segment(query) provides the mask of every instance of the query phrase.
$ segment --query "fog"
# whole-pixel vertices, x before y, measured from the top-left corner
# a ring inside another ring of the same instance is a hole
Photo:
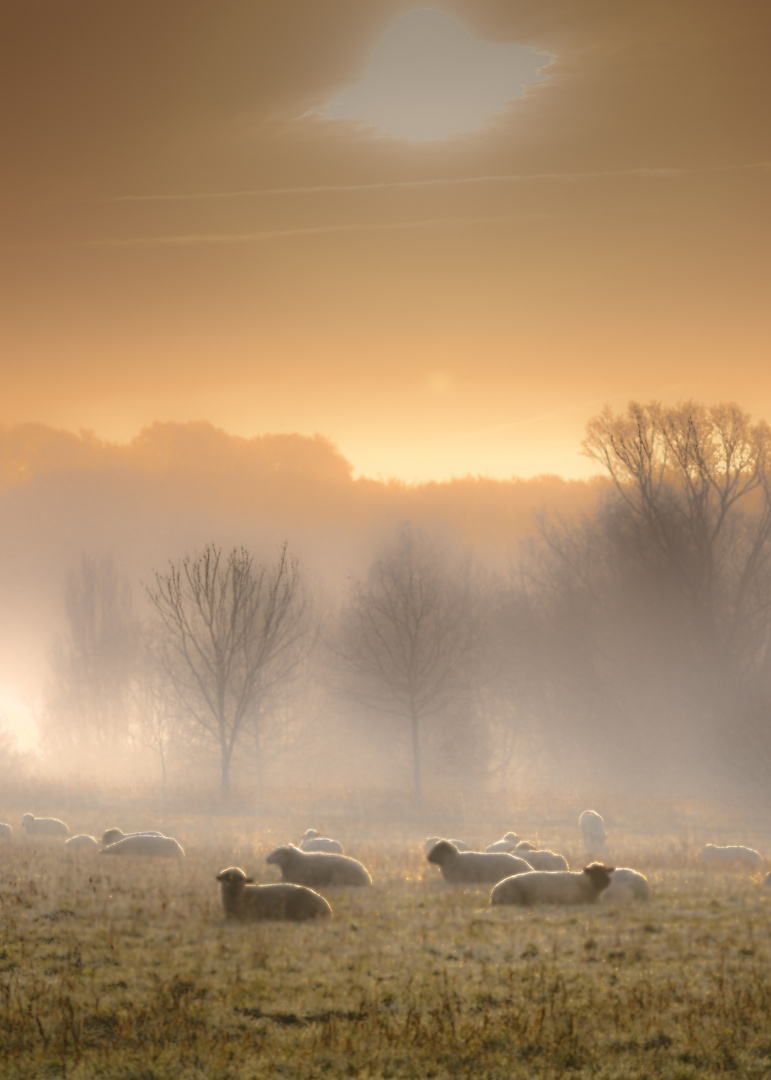
[[[766,429],[731,407],[663,409],[653,405],[591,420],[585,449],[605,470],[592,482],[467,479],[417,486],[354,479],[350,465],[325,439],[290,436],[237,439],[207,424],[155,425],[123,447],[32,425],[2,430],[2,582],[0,779],[21,794],[52,782],[97,797],[107,791],[182,800],[197,790],[206,804],[266,813],[294,792],[328,806],[345,805],[360,813],[390,803],[409,815],[552,792],[586,806],[612,797],[722,799],[768,814],[767,778],[771,755],[771,536]]]

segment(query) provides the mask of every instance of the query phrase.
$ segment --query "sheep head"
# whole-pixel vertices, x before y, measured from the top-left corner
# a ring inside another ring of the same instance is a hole
[[[441,866],[447,859],[458,855],[458,850],[449,840],[440,840],[430,851],[427,856],[427,861]]]
[[[607,867],[601,863],[595,862],[584,868],[583,873],[587,875],[591,881],[595,891],[599,893],[609,886],[611,882],[611,874],[615,868],[613,867]]]
[[[237,867],[230,867],[220,872],[216,877],[216,881],[224,882],[231,886],[240,884],[244,885],[253,883],[253,879],[247,876],[244,871]]]

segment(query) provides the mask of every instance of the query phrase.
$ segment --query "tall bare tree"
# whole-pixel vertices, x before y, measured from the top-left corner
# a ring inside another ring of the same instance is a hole
[[[414,797],[419,806],[423,798],[420,730],[426,718],[441,711],[466,690],[467,669],[476,645],[476,624],[468,560],[453,560],[433,542],[409,523],[403,526],[395,543],[385,548],[372,566],[367,579],[354,585],[350,600],[341,617],[341,632],[336,649],[355,678],[351,690],[359,699],[381,711],[393,713],[406,719],[410,730]]]
[[[154,586],[146,590],[164,627],[163,664],[181,711],[189,717],[203,743],[219,755],[221,794],[224,802],[229,797],[234,751],[259,712],[260,695],[265,685],[273,686],[279,677],[287,678],[299,660],[298,644],[308,635],[308,612],[298,562],[290,557],[284,542],[273,567],[255,566],[251,554],[244,548],[232,550],[226,557],[216,545],[207,545],[200,555],[171,562],[167,574],[156,573]]]

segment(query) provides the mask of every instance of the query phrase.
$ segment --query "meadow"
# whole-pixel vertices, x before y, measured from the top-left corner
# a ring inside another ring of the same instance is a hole
[[[372,890],[326,890],[334,917],[309,924],[233,924],[223,919],[215,874],[235,864],[262,880],[277,879],[263,859],[274,846],[297,837],[310,824],[306,813],[295,820],[173,815],[138,822],[174,834],[187,849],[186,859],[167,862],[119,861],[19,836],[20,809],[0,806],[0,818],[15,826],[17,839],[0,847],[0,1074],[7,1080],[54,1077],[147,1080],[260,1080],[264,1077],[487,1078],[553,1077],[684,1080],[713,1076],[771,1077],[771,889],[761,887],[762,875],[703,871],[695,841],[660,830],[614,830],[612,859],[646,872],[654,892],[651,902],[528,911],[490,906],[488,889],[447,887],[422,853],[421,841],[437,828],[386,822],[326,828],[373,872]],[[489,842],[509,827],[567,854],[574,869],[584,864],[577,829],[566,820],[527,831],[512,821],[465,828],[466,839]],[[133,826],[112,812],[81,811],[67,815],[71,829],[99,835],[107,825]]]

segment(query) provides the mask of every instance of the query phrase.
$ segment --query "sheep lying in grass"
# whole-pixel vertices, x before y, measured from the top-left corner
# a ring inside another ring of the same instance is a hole
[[[711,844],[706,844],[701,854],[702,861],[718,866],[757,866],[763,864],[763,858],[757,850],[741,845],[718,846]]]
[[[504,834],[501,839],[492,843],[485,848],[485,853],[511,853],[516,847],[520,840],[519,836],[515,833],[510,831]]]
[[[290,844],[276,849],[266,858],[266,862],[280,867],[284,881],[312,887],[334,885],[359,887],[372,885],[371,876],[365,867],[359,862],[351,857],[335,853],[319,852],[306,852]]]
[[[173,838],[161,835],[149,834],[136,834],[127,836],[103,848],[99,855],[129,856],[167,858],[183,857],[185,853],[180,844]]]
[[[246,920],[272,919],[301,920],[331,915],[331,907],[324,897],[306,886],[287,883],[259,885],[252,882],[240,868],[232,867],[220,872],[215,879],[220,882],[223,909],[228,917]]]
[[[526,873],[532,869],[525,860],[508,853],[499,853],[460,851],[450,841],[440,840],[427,855],[428,861],[439,866],[444,880],[452,884],[493,884],[513,875]]]
[[[580,815],[578,824],[582,834],[585,847],[588,851],[604,849],[607,838],[603,819],[600,814],[593,810],[585,810]]]
[[[601,895],[602,902],[638,900],[649,900],[651,896],[650,886],[645,876],[639,872],[629,868],[623,867],[613,869],[610,874],[611,882],[608,888]]]
[[[491,894],[491,904],[508,904],[529,906],[541,903],[560,904],[586,904],[596,902],[601,892],[610,886],[612,869],[600,863],[592,863],[581,872],[557,871],[533,871],[507,878],[496,885]]]
[[[64,847],[70,850],[82,850],[87,849],[96,850],[99,846],[98,842],[93,836],[86,834],[77,834],[64,841]]]
[[[13,830],[10,824],[4,823],[0,823],[0,841],[5,840],[13,840]]]
[[[549,850],[526,850],[518,853],[521,858],[528,862],[533,869],[547,871],[569,870],[569,865],[565,857]]]
[[[157,836],[165,836],[161,832],[150,830],[145,830],[137,832],[126,833],[117,827],[113,827],[105,831],[102,836],[102,845],[110,845],[120,840],[130,836],[138,836],[142,835]]]
[[[22,819],[22,826],[30,836],[48,837],[59,836],[69,836],[70,831],[67,825],[61,820],[54,818],[38,818],[27,812]]]
[[[342,845],[339,841],[326,837],[320,836],[317,830],[308,828],[301,839],[300,848],[305,851],[316,851],[341,854],[345,853]]]
[[[423,852],[427,856],[439,842],[445,838],[434,836],[427,838],[423,845]],[[452,844],[459,851],[469,851],[471,847],[464,841],[456,838],[452,838],[447,841]]]
[[[515,845],[514,852],[516,853],[520,853],[522,857],[525,857],[527,852],[535,851],[538,849],[531,842],[522,840]]]

